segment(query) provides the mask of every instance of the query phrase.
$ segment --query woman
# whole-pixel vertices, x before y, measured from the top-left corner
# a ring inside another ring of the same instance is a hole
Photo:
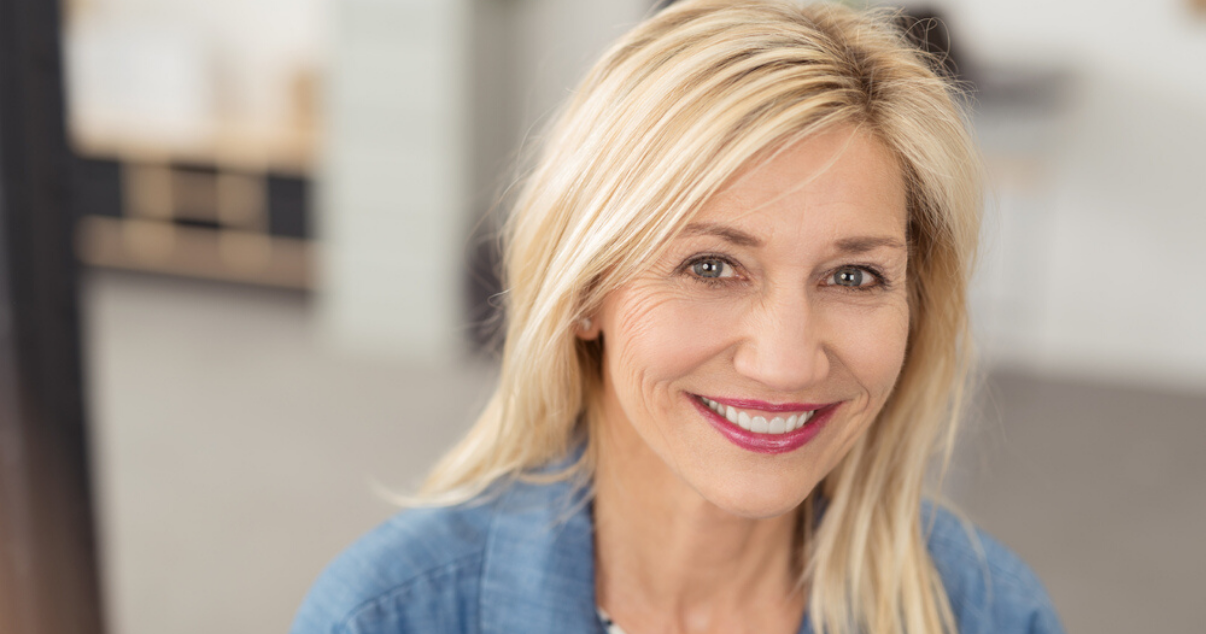
[[[936,452],[946,464],[967,365],[965,292],[978,230],[978,166],[950,87],[885,19],[830,5],[801,8],[783,1],[697,1],[679,2],[628,33],[592,70],[557,122],[508,226],[505,267],[507,331],[499,389],[466,439],[446,456],[427,481],[420,508],[408,510],[359,542],[324,573],[297,617],[294,632],[629,632],[1058,632],[1060,627],[1042,587],[1016,556],[921,500],[927,466]]]

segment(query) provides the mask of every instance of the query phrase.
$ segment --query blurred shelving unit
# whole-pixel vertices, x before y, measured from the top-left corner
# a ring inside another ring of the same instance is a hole
[[[84,263],[94,266],[128,269],[300,289],[311,288],[312,248],[308,217],[310,177],[306,169],[284,169],[289,164],[249,161],[223,151],[197,154],[176,153],[168,149],[134,148],[117,142],[110,146],[78,146],[76,200],[80,215],[77,228],[77,253]]]
[[[238,34],[215,34],[213,25],[191,25],[188,17],[149,12],[123,0],[79,0],[67,4],[64,27],[68,75],[69,137],[75,154],[74,197],[78,218],[75,250],[86,265],[306,290],[313,288],[314,246],[310,206],[317,137],[317,65],[303,55],[285,62],[264,53],[271,48],[246,41],[239,49]]]

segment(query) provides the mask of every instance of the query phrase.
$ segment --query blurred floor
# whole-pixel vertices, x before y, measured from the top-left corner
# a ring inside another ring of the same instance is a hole
[[[284,632],[311,581],[338,551],[396,510],[373,488],[376,481],[396,491],[405,490],[467,426],[473,411],[482,407],[491,381],[489,367],[450,364],[443,369],[339,358],[324,351],[314,338],[306,299],[297,294],[99,272],[86,278],[85,292],[93,434],[99,484],[105,581],[112,634],[211,634],[215,632]]]
[[[461,360],[436,368],[342,358],[325,351],[314,339],[307,302],[299,295],[93,271],[85,281],[93,425],[109,611],[113,634],[284,632],[309,583],[340,549],[395,510],[373,491],[374,480],[398,491],[415,482],[440,452],[466,429],[473,412],[483,404],[494,375],[488,365]],[[1206,532],[1206,462],[1195,459],[1206,443],[1206,397],[1154,393],[1001,374],[990,377],[979,422],[971,425],[948,488],[970,516],[1022,554],[1045,580],[1070,632],[1199,631],[1206,622],[1206,547],[1198,538]]]
[[[978,404],[979,422],[970,425],[947,489],[970,517],[1023,555],[1045,581],[1069,632],[1206,632],[1206,541],[1206,462],[1200,457],[1206,448],[1206,396],[1036,378],[1017,374],[998,374],[990,378]]]

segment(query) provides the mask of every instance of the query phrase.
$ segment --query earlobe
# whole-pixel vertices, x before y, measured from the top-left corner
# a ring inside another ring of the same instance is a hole
[[[578,338],[589,341],[597,339],[600,333],[600,329],[597,320],[588,317],[584,317],[576,321],[575,328],[575,333]]]

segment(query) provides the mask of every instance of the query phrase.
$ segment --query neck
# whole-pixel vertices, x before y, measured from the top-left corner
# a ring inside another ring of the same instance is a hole
[[[796,631],[804,605],[804,593],[799,589],[800,561],[796,551],[797,513],[762,519],[741,518],[716,507],[682,482],[640,439],[624,438],[601,429],[595,499],[597,601],[631,634],[647,631],[690,632],[727,631]]]

